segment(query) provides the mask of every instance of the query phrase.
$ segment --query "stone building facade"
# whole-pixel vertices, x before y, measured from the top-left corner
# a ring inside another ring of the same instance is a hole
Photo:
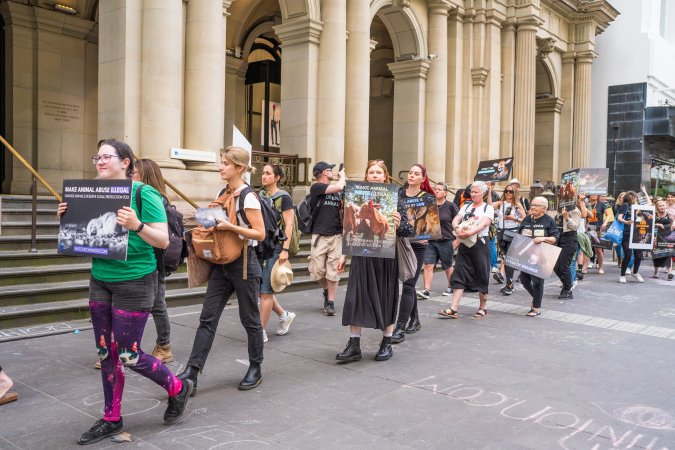
[[[557,180],[560,171],[589,164],[591,80],[596,38],[619,13],[604,0],[59,0],[1,0],[4,44],[4,135],[45,177],[59,187],[62,179],[88,177],[94,173],[89,161],[98,138],[111,136],[126,140],[140,156],[157,160],[168,179],[199,200],[213,196],[217,165],[171,159],[171,147],[214,152],[232,142],[232,124],[244,132],[256,149],[262,148],[263,99],[281,104],[280,147],[267,149],[317,160],[344,162],[349,176],[362,177],[367,159],[385,159],[395,176],[415,162],[426,163],[431,178],[461,187],[473,178],[479,160],[515,157],[514,173],[526,186],[537,178]],[[31,177],[12,158],[5,158],[3,192],[24,193]],[[266,89],[260,85],[260,71],[268,73]],[[269,73],[280,73],[270,82]]]

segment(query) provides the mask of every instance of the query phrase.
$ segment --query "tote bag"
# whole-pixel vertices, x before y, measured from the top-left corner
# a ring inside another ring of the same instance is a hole
[[[404,282],[414,277],[417,270],[417,259],[408,239],[396,237],[396,254],[398,266],[398,277],[401,282]]]
[[[623,237],[624,224],[618,221],[619,220],[614,220],[611,225],[607,230],[603,238],[617,245],[621,245]]]

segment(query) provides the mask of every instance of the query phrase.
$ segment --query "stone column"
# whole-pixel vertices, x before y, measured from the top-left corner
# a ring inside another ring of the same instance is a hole
[[[536,58],[537,49],[536,38],[537,24],[524,23],[518,25],[516,41],[515,97],[514,118],[514,131],[513,146],[515,158],[514,163],[514,172],[524,186],[532,184],[534,149],[535,125]]]
[[[582,168],[589,167],[590,161],[590,148],[591,78],[591,74],[592,62],[596,54],[591,51],[576,56],[575,75],[574,104],[574,126],[572,152],[572,166]]]
[[[574,168],[572,164],[572,153],[574,121],[574,99],[575,83],[574,76],[575,67],[574,63],[576,54],[573,52],[562,53],[561,93],[561,97],[565,102],[561,109],[560,137],[559,166],[560,171],[563,172]]]
[[[428,39],[429,55],[435,55],[436,59],[431,61],[427,77],[426,88],[426,120],[424,154],[423,162],[428,169],[428,177],[436,181],[441,181],[445,179],[446,154],[446,135],[448,76],[447,56],[448,50],[448,17],[449,5],[444,1],[431,1],[429,5],[429,24]]]
[[[448,82],[446,138],[446,143],[448,158],[446,159],[445,178],[447,182],[458,185],[464,182],[461,178],[461,156],[462,152],[461,141],[462,119],[463,113],[462,109],[463,63],[463,16],[455,9],[450,14],[450,19],[448,23]]]
[[[225,33],[224,6],[229,6],[230,1],[216,0],[190,0],[187,4],[185,58],[185,91],[184,146],[189,149],[217,152],[223,147],[224,139],[223,132],[225,101]]]
[[[321,13],[323,24],[319,49],[317,119],[317,161],[323,160],[338,163],[343,161],[345,148],[345,103],[346,81],[346,13],[347,9],[346,0],[321,0]]]
[[[119,2],[124,6],[111,2],[102,2],[99,9],[98,90],[98,134],[100,138],[115,137],[126,141],[137,154],[141,155],[141,80],[142,26],[142,2],[128,1]]]
[[[345,145],[344,155],[346,172],[349,177],[355,177],[362,176],[365,171],[368,158],[369,121],[370,95],[370,51],[371,51],[369,2],[350,0],[347,5],[347,29],[349,33],[346,50],[347,54],[346,68]]]
[[[182,4],[181,0],[143,0],[142,35],[141,53],[142,57],[141,82],[141,138],[139,154],[146,158],[154,159],[161,167],[181,168],[185,166],[179,161],[170,159],[170,148],[181,147],[182,137],[182,75],[183,71],[182,58],[183,39]]]
[[[425,87],[427,75],[430,64],[425,60],[410,60],[387,64],[394,77],[394,107],[393,130],[393,158],[391,174],[396,174],[402,170],[407,170],[414,163],[421,162],[424,155]],[[430,166],[435,164],[430,162]]]
[[[501,45],[503,74],[502,81],[501,108],[500,157],[507,157],[513,155],[513,120],[515,75],[514,71],[515,67],[515,24],[510,22],[505,24],[502,30],[502,45]]]
[[[244,135],[245,131],[245,101],[244,90],[246,89],[245,82],[245,76],[247,64],[244,60],[228,56],[226,59],[226,66],[225,99],[224,103],[225,109],[225,118],[224,145],[228,146],[232,144],[232,140],[233,126],[236,126]]]
[[[300,19],[275,26],[274,29],[281,41],[283,53],[281,97],[282,109],[281,131],[282,141],[282,153],[297,154],[301,157],[307,157],[312,159],[312,163],[316,162],[316,123],[318,54],[319,38],[322,28],[322,23],[311,19]]]

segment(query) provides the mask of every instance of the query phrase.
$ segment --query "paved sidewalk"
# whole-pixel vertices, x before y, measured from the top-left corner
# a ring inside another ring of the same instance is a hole
[[[675,397],[672,390],[675,365],[675,282],[649,279],[652,261],[644,262],[645,283],[618,284],[618,269],[609,263],[604,276],[591,272],[575,291],[575,300],[556,300],[560,287],[555,279],[547,283],[541,317],[525,318],[530,301],[518,283],[513,297],[501,297],[493,280],[487,318],[477,320],[471,318],[477,304],[476,296],[468,295],[460,308],[460,320],[439,320],[435,313],[450,300],[439,295],[445,286],[442,273],[435,275],[433,289],[436,296],[419,303],[423,328],[394,348],[394,357],[385,363],[372,360],[382,335],[372,330],[363,332],[364,360],[346,365],[335,364],[335,354],[345,346],[349,331],[341,325],[341,307],[345,289],[340,287],[336,318],[323,317],[320,292],[282,294],[278,299],[298,316],[287,336],[275,337],[276,319],[269,322],[262,383],[255,391],[241,392],[235,388],[247,369],[246,335],[238,320],[236,304],[224,312],[216,340],[203,375],[199,379],[199,394],[190,401],[185,419],[169,427],[161,421],[167,398],[162,389],[132,372],[128,373],[123,404],[125,427],[133,442],[118,444],[106,439],[89,448],[236,449],[286,448],[293,449],[345,448],[542,449],[675,449]],[[20,400],[0,407],[0,449],[48,449],[77,448],[76,439],[102,415],[100,373],[93,368],[96,356],[92,331],[86,331],[0,343],[0,363],[14,381]],[[172,308],[172,339],[177,360],[168,366],[178,373],[189,354],[200,307]],[[149,322],[143,348],[149,351],[155,338],[154,325]],[[53,324],[53,329],[67,330],[87,323]]]

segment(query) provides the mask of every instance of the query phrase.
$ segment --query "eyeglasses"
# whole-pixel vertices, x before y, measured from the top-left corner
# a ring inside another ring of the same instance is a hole
[[[504,192],[507,194],[512,194],[515,192],[512,190],[505,190]]]
[[[116,155],[104,154],[103,155],[99,155],[92,157],[92,165],[96,165],[100,162],[105,164],[110,162],[111,158],[115,157],[116,158],[120,158],[120,157]]]

